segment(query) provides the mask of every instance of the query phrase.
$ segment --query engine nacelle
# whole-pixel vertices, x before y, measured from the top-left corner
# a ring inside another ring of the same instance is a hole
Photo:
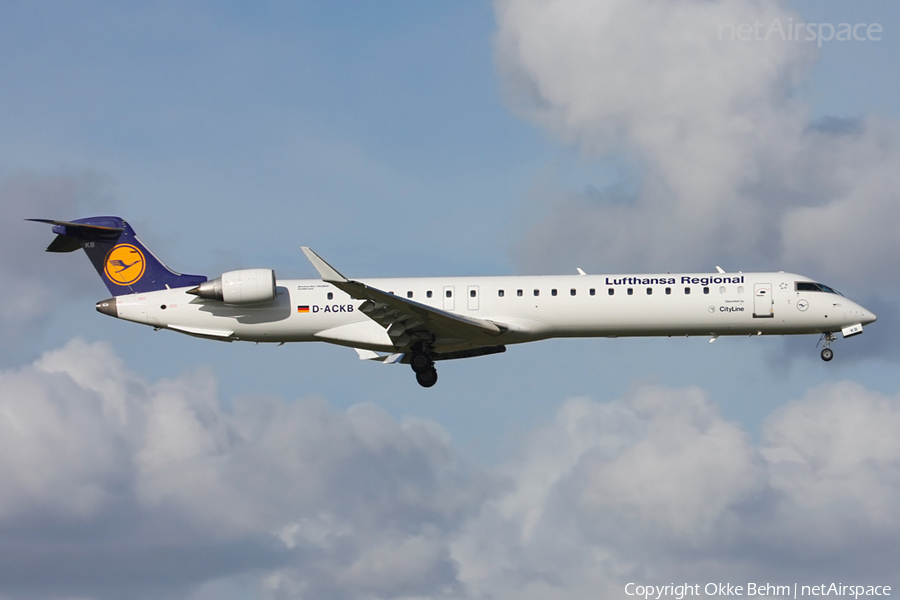
[[[219,300],[229,304],[248,304],[268,302],[274,300],[276,293],[276,283],[274,271],[270,269],[246,269],[236,271],[226,272],[219,278],[205,282],[186,292],[203,298]]]

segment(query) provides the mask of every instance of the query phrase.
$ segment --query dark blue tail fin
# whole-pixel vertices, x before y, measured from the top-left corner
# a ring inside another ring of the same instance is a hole
[[[198,285],[208,279],[204,276],[179,274],[166,267],[139,241],[130,225],[119,217],[103,216],[67,221],[28,219],[54,225],[53,230],[58,235],[46,250],[50,252],[70,252],[83,248],[97,271],[113,296]]]

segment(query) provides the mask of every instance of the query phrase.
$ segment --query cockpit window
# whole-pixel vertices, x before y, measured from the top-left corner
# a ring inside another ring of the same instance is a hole
[[[795,282],[795,287],[797,292],[804,291],[823,292],[841,295],[841,294],[832,288],[823,284],[811,282]]]

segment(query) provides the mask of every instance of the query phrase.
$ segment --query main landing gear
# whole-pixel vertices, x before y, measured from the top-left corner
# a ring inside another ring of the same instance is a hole
[[[410,360],[411,367],[416,374],[416,381],[423,387],[428,388],[433,386],[437,382],[438,376],[433,362],[429,354],[423,349],[413,350]]]
[[[824,342],[824,347],[821,352],[821,356],[822,360],[827,362],[833,359],[834,354],[830,347],[831,342],[837,338],[830,332],[823,334],[822,339]]]

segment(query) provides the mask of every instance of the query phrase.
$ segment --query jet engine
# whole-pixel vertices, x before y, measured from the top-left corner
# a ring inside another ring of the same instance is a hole
[[[276,293],[276,283],[274,271],[270,269],[248,269],[226,272],[219,278],[201,283],[200,285],[186,292],[203,298],[223,301],[227,304],[251,304],[268,302],[274,300]]]

